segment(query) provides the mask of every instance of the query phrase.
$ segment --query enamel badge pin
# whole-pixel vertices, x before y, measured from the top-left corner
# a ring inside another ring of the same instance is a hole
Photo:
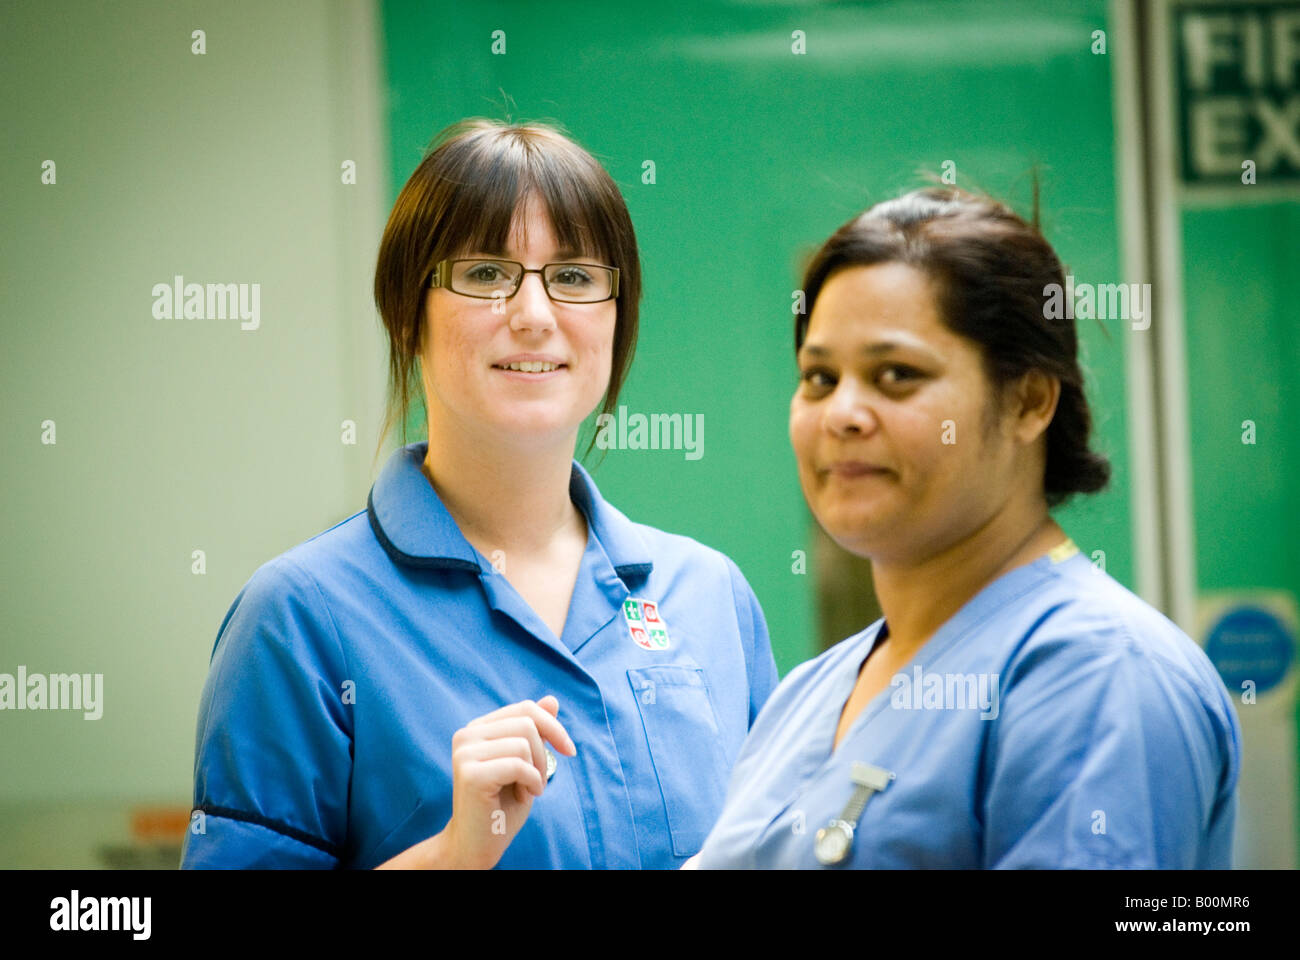
[[[667,649],[670,644],[667,625],[660,615],[657,602],[628,597],[623,603],[623,613],[632,641],[645,650],[658,651]]]

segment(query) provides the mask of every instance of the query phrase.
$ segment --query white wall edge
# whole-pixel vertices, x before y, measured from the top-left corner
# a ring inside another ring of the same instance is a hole
[[[1158,260],[1154,274],[1159,283],[1153,322],[1160,322],[1158,382],[1160,388],[1165,470],[1165,518],[1167,545],[1168,616],[1191,636],[1196,629],[1196,564],[1190,441],[1181,234],[1182,226],[1176,186],[1178,175],[1173,137],[1175,124],[1169,11],[1174,0],[1164,0],[1151,6],[1151,48],[1154,61],[1152,76],[1154,172],[1152,188],[1155,201]]]
[[[1160,545],[1162,517],[1158,489],[1155,389],[1151,338],[1146,331],[1133,331],[1126,325],[1124,331],[1131,520],[1136,592],[1149,604],[1164,609],[1164,560]],[[1151,269],[1147,261],[1145,212],[1147,199],[1142,165],[1139,78],[1135,14],[1132,0],[1108,0],[1108,16],[1112,37],[1112,100],[1115,119],[1115,155],[1118,213],[1122,252],[1122,266],[1125,282],[1149,282]]]
[[[388,217],[388,138],[382,35],[378,0],[331,0],[329,9],[333,61],[337,66],[334,83],[336,129],[332,138],[339,156],[331,159],[337,169],[344,158],[356,161],[357,184],[339,187],[352,193],[340,206],[342,228],[338,241],[338,287],[344,314],[343,353],[339,383],[348,409],[355,412],[357,439],[355,468],[347,473],[343,491],[349,514],[363,508],[371,484],[386,460],[383,452],[372,468],[383,410],[387,376],[387,343],[373,297],[373,273],[380,239]]]

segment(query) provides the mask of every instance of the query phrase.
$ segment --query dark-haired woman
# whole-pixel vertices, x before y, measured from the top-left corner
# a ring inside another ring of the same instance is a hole
[[[884,618],[787,675],[762,711],[736,763],[722,814],[692,867],[1081,868],[1224,868],[1230,866],[1240,739],[1231,700],[1205,655],[1179,628],[1090,563],[1048,513],[1071,494],[1098,491],[1108,480],[1108,464],[1088,448],[1089,424],[1072,320],[1046,319],[1043,306],[1050,284],[1064,284],[1062,265],[1040,233],[1004,206],[954,190],[932,188],[875,206],[836,231],[811,262],[803,282],[810,314],[798,319],[795,335],[800,381],[791,402],[790,435],[805,496],[819,523],[843,548],[870,559]]]
[[[366,509],[261,567],[241,591],[220,630],[199,712],[193,818],[182,861],[186,867],[675,867],[697,851],[720,809],[728,770],[777,676],[764,621],[753,592],[731,559],[694,541],[633,522],[605,501],[574,455],[579,426],[598,405],[614,410],[636,341],[640,272],[635,236],[624,201],[608,173],[580,146],[545,126],[471,121],[449,127],[400,192],[380,245],[374,295],[389,338],[391,378],[402,424],[417,364],[428,414],[428,439],[396,451],[372,488]]]

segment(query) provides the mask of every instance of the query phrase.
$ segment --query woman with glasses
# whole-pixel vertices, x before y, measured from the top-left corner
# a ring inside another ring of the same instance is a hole
[[[633,522],[605,501],[574,455],[580,425],[597,406],[613,411],[633,355],[641,287],[637,243],[624,201],[610,177],[584,149],[545,126],[466,121],[444,130],[398,196],[379,247],[374,296],[389,339],[392,395],[384,426],[404,421],[416,378],[424,395],[429,438],[394,452],[371,490],[366,510],[262,566],[235,599],[218,636],[199,714],[193,822],[182,861],[189,867],[675,867],[697,851],[721,807],[726,776],[754,717],[777,680],[763,615],[750,587],[731,559],[694,541]]]
[[[692,867],[1029,868],[1229,868],[1241,737],[1231,700],[1203,651],[1170,621],[1090,563],[1048,512],[1074,494],[1098,491],[1108,482],[1108,462],[1089,449],[1090,422],[1073,321],[1047,306],[1065,287],[1062,265],[1037,228],[1002,205],[953,189],[931,188],[877,205],[839,228],[809,263],[803,285],[809,313],[796,317],[795,342],[800,379],[790,405],[790,436],[805,497],[818,522],[844,549],[868,558],[884,618],[789,673],[767,703],[736,761],[723,813]]]

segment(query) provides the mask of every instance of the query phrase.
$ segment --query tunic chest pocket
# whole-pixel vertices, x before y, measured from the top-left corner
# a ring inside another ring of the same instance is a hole
[[[722,808],[728,772],[722,744],[722,735],[702,668],[669,664],[628,669],[628,676],[635,695],[664,804],[675,856],[689,856],[698,852]]]

